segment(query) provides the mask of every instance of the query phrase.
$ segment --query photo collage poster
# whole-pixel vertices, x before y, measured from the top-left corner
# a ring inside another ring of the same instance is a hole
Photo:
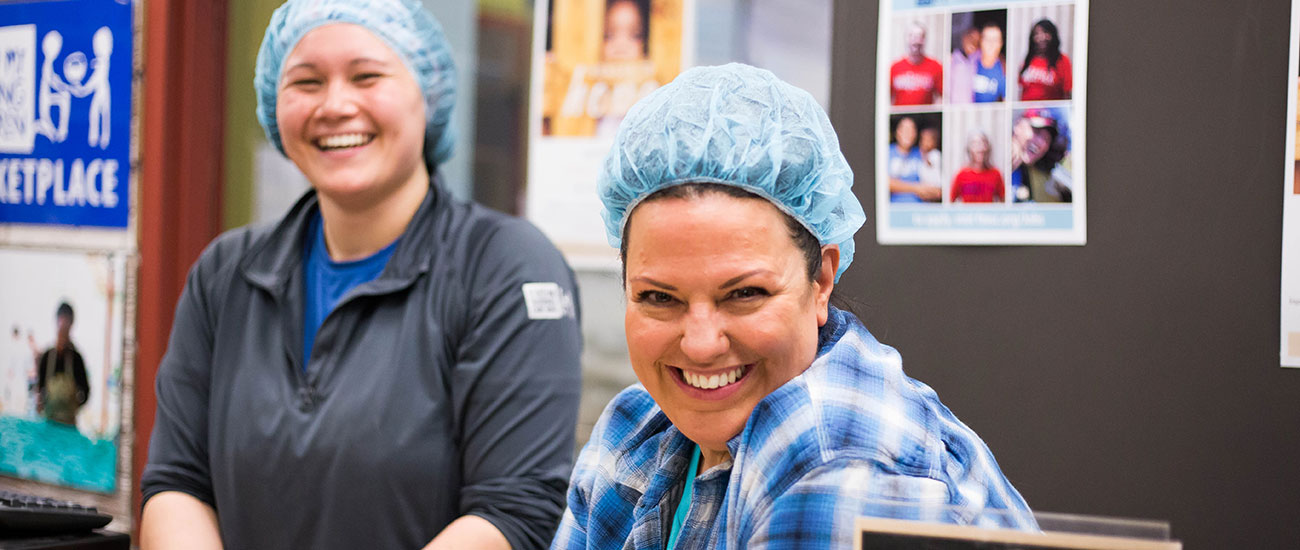
[[[877,68],[876,169],[877,239],[882,244],[1081,245],[1086,243],[1085,133],[1087,0],[1061,1],[881,0]]]
[[[1300,146],[1296,133],[1300,128],[1300,115],[1297,111],[1297,92],[1300,85],[1300,0],[1293,0],[1289,45],[1289,69],[1286,77],[1288,102],[1286,118],[1283,125],[1286,137],[1284,157],[1286,161],[1283,171],[1283,218],[1280,326],[1280,364],[1285,367],[1300,367],[1300,176],[1300,154],[1296,154]]]
[[[544,232],[576,266],[615,264],[616,254],[606,242],[595,185],[602,161],[627,110],[638,100],[670,81],[691,64],[694,0],[549,0],[536,3],[530,108],[528,174],[524,215]]]

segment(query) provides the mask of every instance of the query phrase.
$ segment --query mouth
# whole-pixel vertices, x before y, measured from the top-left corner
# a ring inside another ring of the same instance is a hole
[[[696,389],[708,391],[721,389],[738,384],[751,372],[753,365],[747,364],[718,373],[710,374],[697,374],[675,367],[670,367],[676,379],[686,385]]]
[[[334,151],[354,148],[363,146],[368,144],[375,138],[375,134],[365,133],[348,133],[325,136],[314,140],[313,144],[319,149],[323,151]]]

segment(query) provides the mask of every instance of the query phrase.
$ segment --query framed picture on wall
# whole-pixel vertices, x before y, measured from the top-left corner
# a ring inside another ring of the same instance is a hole
[[[966,0],[887,0],[881,2],[877,67],[876,168],[877,239],[883,244],[1034,244],[1081,245],[1086,243],[1086,206],[1085,149],[1087,0],[974,2]]]

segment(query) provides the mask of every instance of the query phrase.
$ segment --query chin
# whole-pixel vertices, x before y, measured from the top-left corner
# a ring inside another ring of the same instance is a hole
[[[724,419],[715,414],[701,413],[686,413],[690,415],[690,422],[673,422],[685,436],[701,446],[715,448],[726,448],[727,442],[742,431],[748,418],[748,412],[741,418],[731,418],[729,413]]]

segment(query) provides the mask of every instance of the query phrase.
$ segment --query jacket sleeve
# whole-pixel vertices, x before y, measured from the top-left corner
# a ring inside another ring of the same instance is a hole
[[[480,516],[494,524],[516,550],[543,548],[549,543],[561,515],[571,465],[581,381],[580,368],[581,336],[578,315],[577,290],[573,274],[555,247],[531,225],[515,218],[497,218],[495,225],[483,221],[465,230],[478,235],[467,249],[463,286],[469,297],[462,337],[456,348],[452,391],[458,426],[462,468],[461,513]]]
[[[155,495],[167,491],[177,491],[189,494],[215,508],[209,465],[208,444],[208,414],[210,361],[212,356],[213,329],[205,284],[209,276],[204,266],[217,264],[208,257],[213,255],[211,246],[191,270],[176,309],[167,350],[158,369],[156,379],[156,415],[146,463],[141,480],[142,505]]]

